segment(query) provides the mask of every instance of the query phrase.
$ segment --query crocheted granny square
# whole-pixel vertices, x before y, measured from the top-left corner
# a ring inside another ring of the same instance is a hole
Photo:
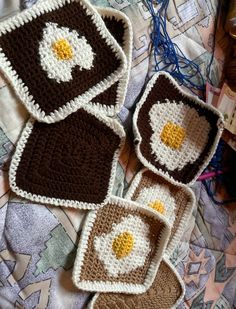
[[[0,67],[11,83],[16,92],[29,111],[37,120],[50,123],[63,119],[83,105],[84,106],[96,96],[114,84],[125,73],[127,66],[127,60],[121,48],[107,29],[102,19],[96,10],[85,0],[52,0],[50,1],[43,1],[5,21],[0,24]]]
[[[106,202],[111,194],[115,176],[117,163],[121,145],[123,144],[125,134],[122,127],[117,120],[102,116],[95,116],[94,112],[87,108],[87,110],[81,109],[67,117],[65,120],[52,124],[41,123],[31,119],[27,124],[21,136],[11,163],[9,176],[11,189],[18,195],[33,201],[42,203],[46,203],[58,206],[68,206],[87,209],[93,209],[103,206]]]
[[[198,177],[207,165],[215,152],[219,139],[223,130],[223,119],[221,115],[217,110],[201,101],[194,96],[183,91],[169,74],[164,72],[159,72],[153,76],[148,84],[144,93],[136,108],[133,120],[133,127],[137,145],[136,149],[138,157],[144,166],[156,173],[159,173],[171,180],[186,184],[191,184],[195,182]]]
[[[152,208],[167,220],[171,227],[171,235],[165,254],[169,257],[178,244],[186,228],[186,226],[190,218],[195,201],[195,197],[191,189],[190,189],[185,185],[177,184],[173,184],[166,180],[162,176],[154,174],[154,173],[144,168],[139,172],[137,174],[133,180],[125,197],[126,199],[134,201],[147,208]]]
[[[170,262],[165,258],[160,264],[159,270],[153,283],[150,289],[145,293],[138,295],[133,295],[113,293],[97,293],[93,298],[90,304],[89,309],[109,309],[113,308],[138,309],[168,309],[172,308],[178,304],[182,298],[184,294],[184,285],[179,275]]]
[[[125,98],[127,90],[128,81],[129,81],[130,72],[132,56],[133,36],[132,27],[131,23],[127,16],[121,12],[111,8],[97,8],[97,10],[101,16],[107,28],[114,37],[121,47],[127,59],[127,69],[122,77],[114,84],[106,90],[98,95],[92,100],[92,104],[99,109],[103,106],[107,115],[113,116],[114,112],[119,113],[121,107],[124,103]]]
[[[73,272],[73,282],[79,289],[91,291],[106,292],[143,293],[150,287],[154,280],[168,240],[169,239],[170,229],[166,221],[160,217],[158,213],[151,209],[144,208],[136,203],[116,197],[112,197],[106,206],[96,211],[91,211],[87,216],[81,236],[79,244]]]

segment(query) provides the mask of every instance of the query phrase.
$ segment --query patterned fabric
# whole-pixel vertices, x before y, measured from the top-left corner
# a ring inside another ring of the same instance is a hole
[[[0,66],[14,88],[17,94],[29,111],[37,120],[49,123],[63,119],[83,105],[87,104],[93,98],[111,86],[124,74],[127,67],[126,57],[116,41],[104,25],[100,16],[94,8],[84,0],[74,0],[58,2],[54,0],[49,2],[42,2],[2,23],[0,27]],[[113,104],[113,115],[115,101]]]
[[[57,206],[67,206],[85,209],[93,209],[103,206],[109,198],[111,194],[114,181],[117,163],[120,151],[125,135],[124,130],[117,120],[97,115],[91,110],[80,109],[62,121],[52,124],[46,124],[30,119],[23,131],[16,148],[11,164],[9,173],[11,189],[19,196],[37,202],[51,204]],[[94,180],[94,173],[97,175]]]
[[[120,292],[132,294],[143,293],[150,287],[154,280],[166,246],[169,238],[170,229],[165,220],[158,215],[154,210],[145,208],[135,203],[113,196],[107,205],[97,211],[91,211],[88,215],[85,222],[78,246],[77,254],[73,271],[73,281],[78,288],[83,290],[105,292]]]
[[[61,207],[33,204],[26,200],[17,198],[9,189],[8,178],[8,166],[14,146],[29,116],[25,108],[14,95],[7,83],[0,78],[0,223],[0,307],[5,308],[27,308],[72,309],[85,308],[91,295],[77,289],[73,284],[71,278],[71,272],[79,236],[85,211]],[[223,308],[230,309],[236,307],[236,284],[235,235],[236,229],[234,204],[224,207],[214,205],[201,184],[197,182],[195,189],[198,206],[194,211],[193,215],[188,221],[189,226],[182,238],[172,257],[172,262],[177,265],[186,286],[186,296],[179,308]],[[209,62],[211,55],[217,1],[178,1],[170,1],[167,14],[167,30],[170,36],[181,48],[186,56],[198,63],[204,75],[206,67]],[[120,117],[128,128],[132,107],[143,86],[145,79],[153,74],[153,62],[150,52],[150,27],[151,17],[145,5],[141,1],[95,0],[92,3],[101,6],[110,6],[127,14],[132,22],[134,34],[134,43],[131,76],[126,99]],[[121,155],[117,169],[113,194],[120,196],[124,195],[128,185],[140,166],[132,148],[127,142]],[[223,54],[228,45],[228,38],[220,27],[217,32],[218,36],[213,62],[210,72],[213,83],[218,83],[224,61]],[[11,13],[19,8],[19,0],[5,1],[1,16]],[[199,262],[202,257],[209,260],[200,271],[193,263],[191,278],[188,274],[188,266],[192,262]],[[188,256],[190,251],[195,251],[195,260]],[[157,303],[164,300],[158,293]],[[192,279],[199,282],[197,287]],[[150,299],[145,299],[145,304]]]
[[[193,96],[183,92],[173,78],[167,73],[160,72],[154,75],[147,85],[143,95],[138,103],[134,114],[133,123],[137,155],[144,166],[156,173],[160,173],[164,176],[178,182],[186,184],[194,183],[207,165],[214,154],[220,137],[223,130],[223,118],[218,111]]]

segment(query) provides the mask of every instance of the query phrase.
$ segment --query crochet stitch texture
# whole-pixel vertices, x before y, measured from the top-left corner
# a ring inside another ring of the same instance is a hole
[[[106,308],[121,306],[118,308],[171,308],[183,296],[184,290],[181,279],[168,259],[180,240],[190,216],[195,200],[192,192],[186,185],[195,181],[213,155],[222,130],[222,119],[219,113],[181,90],[167,73],[158,73],[151,79],[136,109],[134,117],[134,132],[137,144],[136,150],[139,159],[147,169],[142,169],[133,180],[125,199],[112,196],[112,191],[118,159],[125,135],[123,128],[116,119],[109,117],[118,113],[124,101],[130,72],[132,49],[132,31],[130,22],[124,14],[111,9],[94,8],[85,0],[52,0],[48,2],[41,2],[31,9],[0,24],[0,65],[20,98],[33,116],[23,131],[10,167],[10,183],[12,190],[22,197],[37,202],[92,210],[87,216],[79,242],[73,273],[73,281],[80,290],[102,292],[113,292],[109,294],[96,294],[91,304],[92,308]],[[30,68],[28,58],[32,59]]]
[[[155,173],[160,174],[172,181],[187,184],[193,184],[212,158],[223,130],[223,119],[221,115],[217,110],[201,101],[194,96],[188,94],[181,89],[173,78],[168,74],[164,72],[160,72],[155,74],[149,82],[139,102],[138,101],[133,120],[133,126],[136,143],[136,149],[137,155],[143,165],[151,170]]]
[[[145,293],[137,295],[120,294],[116,293],[97,293],[90,304],[89,309],[108,309],[112,308],[127,309],[127,308],[131,309],[135,308],[138,309],[142,309],[146,308],[151,309],[168,309],[173,308],[175,304],[177,304],[182,297],[184,292],[183,288],[183,284],[180,284],[181,280],[178,274],[167,260],[163,260],[160,265],[157,275],[154,282],[149,290]]]
[[[37,120],[49,123],[62,120],[82,106],[88,105],[93,98],[111,86],[123,76],[127,68],[126,56],[117,42],[108,30],[97,11],[85,0],[41,1],[31,8],[1,23],[0,28],[0,67],[14,88],[17,94],[28,110]],[[101,104],[101,110],[106,111],[107,105]],[[67,46],[67,53],[61,50],[62,46]],[[64,54],[64,59],[59,59],[58,55]]]
[[[80,289],[91,291],[110,292],[137,293],[144,293],[150,287],[154,280],[168,240],[170,231],[168,223],[156,212],[150,208],[148,209],[141,206],[136,203],[116,197],[111,197],[109,203],[99,210],[90,212],[87,216],[78,246],[78,253],[75,262],[73,272],[73,283]]]
[[[52,124],[47,124],[38,122],[31,119],[26,126],[18,143],[10,168],[10,183],[12,190],[21,196],[37,202],[83,208],[88,209],[100,207],[104,204],[111,194],[120,148],[123,144],[124,132],[122,126],[115,120],[102,116],[97,116],[89,109],[80,109],[76,112],[69,116],[65,120]],[[94,180],[94,171],[96,171],[96,177]]]

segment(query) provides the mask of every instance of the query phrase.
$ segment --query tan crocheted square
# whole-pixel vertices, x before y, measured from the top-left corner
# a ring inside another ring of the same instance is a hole
[[[183,296],[184,292],[184,287],[182,281],[180,277],[174,268],[169,261],[165,259],[161,263],[158,272],[154,281],[150,289],[145,293],[138,295],[119,294],[117,293],[97,293],[92,300],[91,304],[89,305],[89,309],[109,309],[113,308],[120,309],[168,309],[173,308],[180,301]]]
[[[169,237],[169,227],[165,220],[158,215],[154,210],[145,208],[133,202],[116,197],[112,197],[109,203],[99,210],[90,212],[85,222],[79,244],[73,272],[73,280],[76,286],[80,289],[91,291],[110,292],[137,293],[143,293],[150,287],[155,277]]]
[[[162,176],[154,174],[154,173],[144,168],[137,174],[133,180],[125,197],[126,199],[134,201],[147,208],[151,207],[155,209],[154,205],[158,203],[162,205],[161,211],[157,207],[156,209],[169,223],[171,227],[171,236],[166,251],[166,255],[169,257],[177,245],[180,239],[183,234],[192,212],[195,201],[195,197],[191,190],[187,186],[179,184],[173,184],[166,180]]]

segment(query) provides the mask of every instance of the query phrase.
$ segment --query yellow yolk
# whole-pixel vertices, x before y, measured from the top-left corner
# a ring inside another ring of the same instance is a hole
[[[171,122],[168,122],[164,127],[161,133],[160,137],[163,143],[170,147],[175,149],[179,149],[181,146],[186,135],[186,133],[185,129],[180,126],[175,124]]]
[[[150,205],[147,205],[160,213],[163,214],[165,213],[165,207],[163,203],[160,201],[159,200],[155,201],[148,204]]]
[[[58,40],[52,44],[52,49],[56,56],[59,60],[69,60],[73,58],[73,51],[71,46],[67,40],[65,39],[60,39]]]
[[[117,259],[121,259],[129,255],[131,252],[133,248],[134,244],[134,235],[129,232],[125,232],[120,234],[113,240],[112,247],[112,249]]]

